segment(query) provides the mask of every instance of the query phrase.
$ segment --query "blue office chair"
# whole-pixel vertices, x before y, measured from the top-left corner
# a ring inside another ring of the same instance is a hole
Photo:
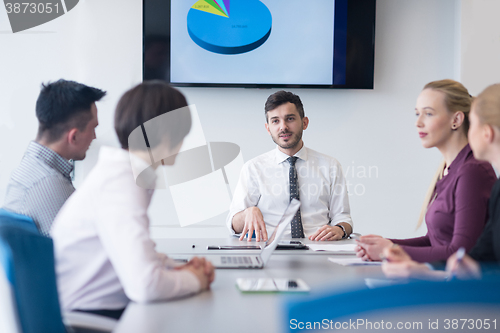
[[[380,327],[380,319],[391,322],[392,327],[385,327],[386,330],[396,329],[396,323],[422,323],[422,329],[426,332],[430,325],[436,324],[435,319],[439,319],[439,329],[434,331],[452,330],[453,319],[457,319],[462,326],[461,318],[476,319],[486,319],[490,314],[492,320],[496,318],[500,310],[500,275],[487,275],[482,280],[454,281],[447,282],[423,281],[413,281],[370,289],[364,286],[359,289],[343,292],[333,291],[325,292],[319,291],[308,297],[287,299],[284,304],[284,313],[285,323],[283,327],[285,332],[312,332],[306,325],[320,331],[337,330],[342,329],[347,330],[356,327],[357,331],[385,330]],[[418,326],[411,329],[418,331]],[[476,322],[472,325],[480,325]]]
[[[3,300],[3,304],[0,309],[5,308],[6,302],[11,301],[10,309],[5,311],[9,318],[9,326],[21,333],[49,332],[54,333],[64,333],[68,331],[63,321],[58,296],[55,271],[52,239],[43,236],[25,225],[2,224],[0,226],[0,263],[3,269],[0,273],[4,275],[0,279],[0,289],[5,295],[0,295]],[[73,322],[68,323],[72,327],[71,331],[100,332],[110,332],[116,323],[114,320],[84,313],[78,313],[73,316]]]
[[[35,232],[39,233],[38,229],[32,218],[27,216],[15,213],[7,210],[3,208],[0,208],[0,225],[18,225],[26,228]]]

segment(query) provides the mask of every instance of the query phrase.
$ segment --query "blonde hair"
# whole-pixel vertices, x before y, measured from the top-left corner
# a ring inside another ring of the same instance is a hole
[[[483,92],[481,92],[474,102],[474,109],[475,113],[478,117],[481,123],[491,125],[496,127],[500,129],[500,84],[489,85]]]
[[[444,79],[446,80],[433,81],[425,85],[423,89],[432,89],[443,93],[445,97],[444,102],[449,112],[455,112],[460,111],[464,113],[464,120],[462,126],[466,136],[469,128],[469,118],[468,118],[473,98],[465,87],[459,82],[449,79]],[[443,176],[443,172],[445,167],[445,161],[443,160],[440,164],[436,172],[426,193],[423,204],[421,208],[419,217],[416,228],[417,229],[421,226],[424,220],[428,207],[434,199],[433,196],[436,184]]]
[[[438,91],[443,93],[445,97],[445,104],[449,112],[455,112],[459,111],[463,112],[465,116],[463,124],[466,136],[469,128],[469,123],[468,116],[471,108],[472,98],[467,89],[459,82],[449,79],[444,79],[446,80],[433,81],[425,85],[423,89],[430,89]]]

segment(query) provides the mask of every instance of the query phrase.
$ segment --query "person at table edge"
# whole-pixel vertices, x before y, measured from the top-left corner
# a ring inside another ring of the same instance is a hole
[[[243,167],[233,197],[226,223],[232,234],[241,234],[240,240],[244,240],[245,234],[252,235],[255,230],[256,241],[267,240],[279,221],[292,197],[297,197],[301,202],[301,208],[292,221],[289,233],[294,239],[307,237],[312,240],[321,241],[339,240],[348,237],[353,231],[346,183],[340,163],[334,158],[320,153],[306,147],[302,139],[303,131],[307,129],[310,120],[305,116],[303,105],[299,97],[291,92],[279,91],[268,97],[265,106],[266,130],[278,147],[249,161]]]

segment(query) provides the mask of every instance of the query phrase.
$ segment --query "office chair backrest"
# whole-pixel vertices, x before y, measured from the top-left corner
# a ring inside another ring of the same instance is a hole
[[[7,210],[3,208],[0,208],[0,225],[17,225],[36,232],[39,233],[38,229],[32,218],[25,215],[18,214]]]
[[[325,318],[330,324],[353,323],[358,331],[371,331],[365,324],[358,327],[357,323],[366,323],[390,319],[395,323],[405,317],[408,321],[417,319],[422,321],[423,329],[427,329],[431,323],[431,318],[440,320],[440,329],[445,328],[443,318],[461,318],[460,313],[470,314],[468,318],[479,318],[477,313],[482,313],[486,319],[490,313],[498,314],[500,310],[500,275],[487,275],[481,280],[455,281],[446,282],[416,281],[371,289],[364,286],[357,289],[341,292],[337,290],[327,291],[323,290],[307,297],[287,299],[284,304],[285,331],[290,332],[308,331],[302,327],[297,323],[324,323]],[[342,328],[346,330],[353,327],[348,325]]]
[[[57,290],[54,264],[53,243],[51,239],[43,236],[24,225],[16,225],[0,224],[0,262],[3,267],[7,281],[11,284],[17,309],[17,314],[22,332],[27,333],[43,332],[60,333],[66,332],[61,313]]]
[[[20,327],[17,316],[17,309],[12,286],[6,277],[3,267],[0,267],[0,312],[1,316],[0,325],[0,332],[19,333],[23,333],[20,331]]]

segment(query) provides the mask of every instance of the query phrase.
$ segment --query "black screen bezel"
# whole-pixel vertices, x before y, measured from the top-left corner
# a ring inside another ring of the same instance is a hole
[[[226,88],[230,87],[247,88],[315,88],[338,89],[373,89],[374,73],[375,37],[375,26],[376,0],[336,0],[336,7],[339,2],[347,1],[347,21],[339,24],[346,26],[347,30],[340,34],[340,38],[338,38],[338,27],[337,22],[341,21],[336,19],[336,42],[335,49],[342,49],[342,47],[338,48],[338,41],[345,42],[345,84],[334,84],[330,85],[314,84],[262,84],[248,83],[244,84],[224,83],[170,83],[174,86],[181,87],[219,87]],[[148,22],[146,6],[150,6],[152,2],[148,0],[143,0],[143,52],[144,50],[144,44],[147,34],[147,26]],[[170,7],[170,0],[164,0],[164,5]],[[144,53],[143,55],[143,81],[144,79]],[[163,17],[170,17],[169,10]],[[170,25],[170,20],[165,23]]]

